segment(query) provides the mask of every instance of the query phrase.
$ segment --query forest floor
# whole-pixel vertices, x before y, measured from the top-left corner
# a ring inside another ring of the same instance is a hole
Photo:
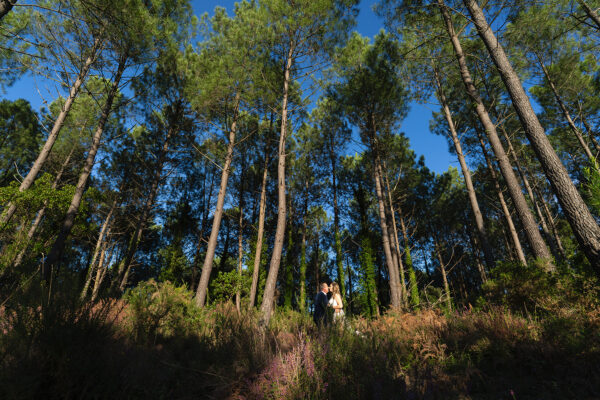
[[[445,313],[430,308],[411,313],[387,314],[372,320],[356,317],[327,329],[317,330],[308,316],[297,312],[277,310],[267,329],[260,328],[257,313],[238,313],[232,304],[224,304],[202,310],[195,308],[187,292],[168,285],[149,284],[137,289],[120,301],[106,300],[94,305],[82,305],[56,298],[51,307],[37,308],[11,306],[0,311],[0,399],[138,398],[151,399],[569,399],[600,399],[600,309],[561,308],[542,317],[517,315],[502,308]]]

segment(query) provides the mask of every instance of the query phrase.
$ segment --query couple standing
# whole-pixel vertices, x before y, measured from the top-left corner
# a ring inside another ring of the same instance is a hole
[[[330,287],[327,283],[321,283],[320,287],[321,289],[315,299],[315,305],[313,317],[314,321],[317,325],[328,325],[327,311],[327,307],[330,307],[334,309],[333,318],[334,322],[343,320],[344,315],[342,298],[341,296],[339,286],[336,282],[333,282]],[[331,298],[328,298],[328,294],[331,290]]]

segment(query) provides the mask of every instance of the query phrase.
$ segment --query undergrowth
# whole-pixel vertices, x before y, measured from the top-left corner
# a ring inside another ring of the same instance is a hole
[[[202,309],[195,307],[190,292],[167,283],[148,281],[131,290],[119,301],[107,300],[94,304],[81,304],[66,295],[53,298],[50,306],[36,307],[33,301],[8,304],[0,310],[0,399],[54,398],[275,399],[527,399],[600,398],[600,309],[586,304],[567,307],[559,302],[544,301],[546,313],[527,313],[510,311],[506,304],[445,314],[438,310],[424,309],[414,313],[389,313],[372,321],[357,317],[323,330],[316,330],[308,316],[291,311],[278,310],[265,330],[260,328],[258,314],[253,312],[238,313],[232,304],[222,304]]]

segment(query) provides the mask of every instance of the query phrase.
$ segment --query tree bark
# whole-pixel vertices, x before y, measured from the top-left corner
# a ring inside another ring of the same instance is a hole
[[[102,225],[99,235],[91,261],[88,270],[85,283],[82,291],[80,295],[80,300],[83,301],[87,295],[95,269],[97,258],[100,253],[105,241],[105,236],[107,232],[112,216],[117,206],[117,196],[113,201],[112,205]]]
[[[242,165],[241,174],[239,201],[238,237],[238,276],[239,280],[238,289],[236,292],[236,308],[239,315],[241,312],[241,289],[239,284],[241,284],[242,274],[243,247],[243,231],[244,225],[243,214],[244,202],[243,191],[244,187],[243,182],[244,182],[243,177],[244,165]]]
[[[259,216],[259,221],[257,236],[256,249],[255,253],[252,283],[249,302],[249,309],[254,308],[257,292],[259,276],[259,271],[262,253],[266,207],[266,189],[268,173],[268,153],[265,149],[265,158],[260,197]]]
[[[18,254],[13,263],[13,268],[18,267],[22,262],[29,245],[41,223],[45,214],[47,208],[48,202],[46,199],[42,208],[38,212],[27,234],[26,241],[22,250]],[[61,165],[61,167],[52,185],[52,190],[56,190],[64,172],[68,165],[75,150],[75,144],[71,149],[65,160]]]
[[[555,267],[552,261],[552,257],[540,233],[534,218],[519,185],[511,165],[499,139],[495,126],[472,80],[460,42],[456,33],[448,10],[443,0],[437,0],[442,15],[446,24],[446,28],[451,40],[460,69],[461,76],[469,96],[474,101],[476,112],[484,128],[498,162],[510,194],[534,255],[544,261],[544,268],[548,271],[554,271]]]
[[[18,0],[0,0],[0,20],[6,16],[12,9],[15,4],[16,4]]]
[[[553,149],[532,107],[519,78],[513,69],[501,45],[488,24],[482,11],[475,0],[464,0],[480,36],[484,42],[498,70],[511,98],[514,107],[524,128],[526,134],[541,164],[565,215],[581,247],[594,269],[600,274],[600,228],[570,178],[566,169]]]
[[[122,293],[127,285],[134,258],[144,229],[145,229],[147,220],[154,205],[158,192],[162,175],[163,166],[166,161],[169,147],[171,139],[177,134],[178,130],[176,124],[179,122],[173,122],[169,127],[163,145],[159,154],[156,169],[154,174],[150,191],[142,210],[141,216],[136,227],[136,230],[127,249],[125,257],[119,265],[117,277],[120,278],[115,281],[115,285],[120,279],[119,289]]]
[[[98,37],[95,41],[90,54],[87,58],[70,90],[69,94],[48,136],[44,145],[32,167],[18,188],[20,193],[30,188],[47,159],[56,140],[64,124],[66,118],[80,89],[86,78],[92,65],[95,61],[101,46],[102,42]],[[5,210],[0,217],[0,231],[9,221],[18,207],[15,203],[11,202],[6,205]]]
[[[597,12],[597,11],[593,10],[584,0],[577,0],[577,1],[591,20],[593,21],[597,28],[597,30],[600,30],[600,17]]]
[[[215,251],[220,227],[223,214],[223,208],[226,194],[227,184],[230,172],[237,129],[237,122],[239,111],[240,93],[236,94],[236,102],[233,119],[229,133],[229,139],[225,161],[222,171],[221,180],[215,212],[213,218],[213,223],[201,275],[200,282],[196,291],[195,302],[198,307],[203,307],[205,303],[210,276],[212,270]]]
[[[445,295],[445,299],[448,311],[452,311],[452,303],[449,284],[447,277],[447,273],[441,252],[440,247],[436,240],[435,246],[434,244],[435,249],[440,265],[440,270],[442,277],[444,287]]]
[[[434,66],[434,74],[437,86],[438,97],[440,101],[446,120],[464,178],[472,211],[474,216],[478,235],[481,245],[486,265],[491,270],[495,265],[493,253],[488,241],[484,221],[479,206],[470,171],[467,165],[460,141],[455,126],[450,109],[441,84],[438,70]]]
[[[526,265],[527,263],[516,229],[507,205],[494,168],[491,160],[487,152],[481,133],[477,131],[480,145],[489,171],[493,181],[507,224],[515,251],[517,255],[518,259],[521,264]]]
[[[337,159],[334,147],[334,135],[329,135],[329,151],[331,167],[333,199],[334,223],[334,235],[338,280],[342,302],[345,302],[346,289],[345,286],[345,279],[343,265],[343,261],[341,239],[341,235],[339,229],[339,210],[337,194],[337,167],[336,169]]]
[[[42,265],[42,273],[44,281],[49,281],[50,275],[52,268],[58,265],[60,261],[66,240],[71,231],[82,200],[85,189],[95,161],[95,157],[100,145],[101,140],[107,120],[112,110],[113,102],[118,92],[119,84],[122,76],[125,69],[128,57],[125,52],[120,58],[118,68],[106,100],[98,125],[93,137],[92,143],[85,162],[84,167],[79,177],[76,189],[66,215],[60,232],[49,253],[48,257]]]
[[[91,298],[91,302],[95,301],[99,293],[100,288],[108,270],[108,266],[104,267],[106,263],[109,263],[113,256],[116,244],[112,244],[110,251],[108,252],[108,256],[106,256],[106,248],[108,245],[108,241],[105,241],[105,247],[101,254],[100,259],[98,265],[96,277],[94,281],[94,286],[92,292]],[[109,237],[110,235],[110,229],[106,236]]]
[[[281,114],[281,126],[278,150],[278,213],[273,251],[271,259],[262,302],[261,307],[261,322],[265,327],[270,320],[273,310],[273,301],[275,293],[278,272],[280,265],[286,226],[286,189],[285,176],[286,154],[286,146],[288,111],[288,98],[289,92],[290,76],[295,48],[293,43],[290,43],[285,62]]]
[[[386,214],[382,184],[382,174],[380,160],[376,154],[373,161],[374,163],[374,176],[379,213],[379,217],[382,234],[382,239],[386,264],[388,270],[390,289],[391,305],[394,309],[398,309],[401,305],[401,296],[398,283],[399,279],[398,274],[398,270],[394,262],[390,240]],[[375,138],[371,138],[372,142]]]

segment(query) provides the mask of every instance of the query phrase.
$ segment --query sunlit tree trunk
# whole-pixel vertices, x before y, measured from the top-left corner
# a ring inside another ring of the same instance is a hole
[[[22,192],[30,188],[47,159],[56,140],[64,124],[66,118],[79,92],[81,86],[85,81],[91,67],[95,61],[101,47],[102,42],[100,39],[96,39],[88,57],[86,59],[75,81],[70,89],[69,94],[47,138],[45,143],[30,170],[19,186],[19,191]],[[0,217],[0,231],[15,213],[17,207],[15,203],[8,203]]]
[[[262,179],[260,199],[258,228],[256,246],[254,261],[253,273],[249,303],[249,309],[254,308],[257,292],[259,276],[259,271],[262,253],[264,232],[264,227],[266,208],[266,190],[268,171],[268,154],[265,150],[265,159]]]
[[[594,269],[600,273],[600,228],[570,178],[566,169],[553,149],[544,130],[533,109],[519,78],[507,57],[502,46],[494,34],[477,2],[473,0],[464,0],[477,30],[491,56],[506,87],[519,118],[532,147],[536,154],[578,242]]]
[[[237,127],[237,122],[239,111],[240,96],[239,92],[236,96],[233,120],[229,132],[229,138],[225,160],[221,176],[221,180],[216,207],[213,218],[213,222],[211,232],[207,246],[207,249],[203,265],[199,284],[195,296],[195,302],[197,306],[203,307],[205,303],[206,299],[209,281],[212,270],[215,251],[222,218],[228,180],[233,156]]]
[[[57,238],[49,253],[48,257],[42,265],[42,276],[45,281],[49,281],[51,271],[54,267],[59,265],[66,240],[72,229],[81,203],[86,186],[94,164],[96,155],[100,145],[102,135],[109,116],[112,110],[114,100],[117,94],[121,78],[125,69],[128,57],[126,53],[120,57],[118,69],[111,86],[96,129],[93,137],[91,146],[84,164],[83,169],[79,177],[73,197],[62,226]]]
[[[552,257],[540,233],[534,218],[519,185],[516,177],[498,136],[495,125],[492,121],[487,110],[471,77],[462,47],[454,28],[450,14],[443,0],[437,0],[441,12],[445,22],[447,31],[453,46],[463,82],[468,94],[475,104],[475,110],[484,128],[497,160],[517,213],[524,229],[527,238],[535,257],[544,260],[544,268],[549,271],[554,271],[555,267],[552,261]]]

